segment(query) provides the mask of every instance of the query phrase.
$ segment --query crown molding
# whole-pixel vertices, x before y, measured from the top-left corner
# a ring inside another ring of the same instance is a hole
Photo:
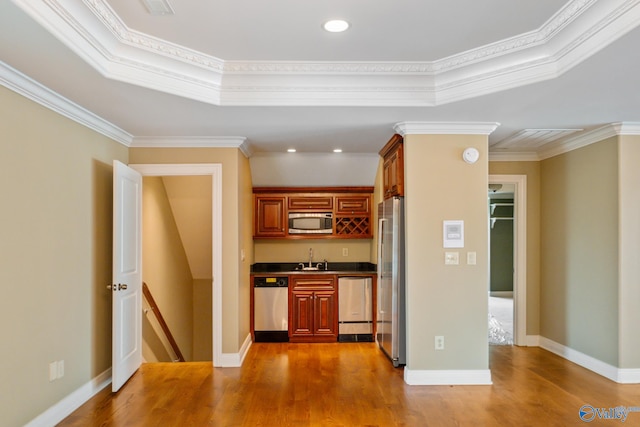
[[[640,135],[640,122],[618,122],[620,123],[615,123],[611,125],[614,128],[617,135],[622,135],[635,136]]]
[[[395,124],[393,128],[395,132],[403,136],[413,134],[424,134],[422,135],[435,134],[480,135],[490,135],[500,124],[496,122],[400,122]]]
[[[109,122],[101,118],[80,106],[56,93],[1,61],[0,62],[0,84],[17,93],[61,115],[120,143],[128,147],[133,139],[132,135]]]
[[[252,151],[246,137],[237,136],[221,137],[214,136],[208,137],[179,136],[175,137],[148,137],[143,136],[134,138],[130,146],[133,148],[239,148],[247,158],[252,155]]]
[[[18,5],[106,77],[216,105],[252,106],[434,106],[479,96],[557,77],[640,24],[640,0],[571,0],[537,30],[435,61],[413,62],[357,62],[227,61],[129,29],[104,0],[13,0]]]
[[[534,152],[495,151],[489,153],[489,161],[539,161],[554,157],[604,140],[608,138],[627,135],[636,136],[640,135],[640,122],[619,122],[605,125],[587,132],[558,141],[555,141],[545,146],[547,148]]]
[[[541,150],[538,154],[540,160],[544,160],[553,157],[599,142],[605,139],[617,136],[618,134],[615,125],[609,124],[587,132],[561,141],[557,144],[550,144],[550,147],[544,150]]]
[[[606,125],[588,132],[567,139],[560,142],[560,143],[538,153],[539,160],[543,160],[581,148],[604,140],[613,137],[627,135],[640,135],[640,122],[619,122]]]

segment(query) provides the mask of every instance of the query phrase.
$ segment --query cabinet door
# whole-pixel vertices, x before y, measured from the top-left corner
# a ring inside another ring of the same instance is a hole
[[[403,183],[404,179],[403,160],[403,153],[402,146],[400,143],[398,147],[388,154],[385,158],[383,165],[383,181],[384,197],[386,198],[394,196],[403,196]]]
[[[313,316],[314,306],[313,308],[314,295],[313,291],[301,290],[293,290],[291,293],[290,320],[289,325],[291,338],[301,337],[311,337],[314,335]]]
[[[380,154],[383,158],[383,191],[385,199],[395,196],[404,196],[404,167],[403,140],[401,136],[397,134],[390,139],[380,152]]]
[[[281,196],[256,196],[255,237],[284,237],[286,233],[285,226],[286,222],[285,217],[285,197]]]
[[[314,328],[313,332],[315,336],[334,337],[337,339],[338,323],[337,313],[338,313],[336,301],[336,292],[333,290],[314,291]]]

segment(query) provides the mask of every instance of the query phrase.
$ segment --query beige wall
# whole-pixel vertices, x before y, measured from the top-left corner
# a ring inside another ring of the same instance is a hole
[[[22,425],[111,367],[111,293],[105,287],[111,282],[112,186],[112,163],[114,159],[127,163],[127,148],[29,100],[0,86],[0,191],[2,195],[0,251],[0,282],[4,291],[0,302],[0,319],[3,355],[0,370],[0,426]],[[48,364],[59,359],[65,362],[65,377],[53,382],[48,381]]]
[[[640,334],[638,328],[640,324],[640,311],[639,307],[640,297],[640,205],[640,136],[620,136],[619,141],[618,154],[619,170],[619,214],[620,234],[619,247],[620,255],[619,264],[620,268],[619,281],[619,360],[618,367],[626,369],[640,369]]]
[[[165,189],[162,177],[143,177],[143,280],[147,285],[182,353],[187,361],[192,361],[193,335],[193,281],[188,262]],[[143,332],[148,349],[155,349],[149,345],[151,331],[147,328]],[[171,361],[164,360],[157,354],[153,357],[148,352],[142,356],[147,360]],[[152,325],[158,325],[153,313],[148,312],[146,316]]]
[[[212,279],[197,279],[193,281],[193,361],[213,361],[212,345],[213,347],[212,332]]]
[[[214,163],[222,165],[222,245],[223,249],[222,258],[223,269],[222,274],[222,353],[238,353],[244,341],[249,334],[249,303],[248,296],[251,249],[246,247],[251,240],[250,230],[247,238],[241,226],[247,221],[245,215],[250,215],[244,207],[247,199],[247,190],[246,177],[250,174],[248,161],[238,148],[132,148],[129,153],[131,164],[174,164],[197,163]],[[244,261],[239,260],[241,248],[248,254]]]
[[[617,138],[612,138],[545,160],[541,162],[541,191],[544,202],[541,207],[541,246],[540,331],[542,336],[614,366],[618,364],[618,163]]]
[[[540,186],[540,162],[489,162],[489,175],[526,175],[527,179],[526,200],[527,209],[526,214],[527,227],[526,232],[526,261],[527,267],[526,282],[526,311],[527,315],[526,334],[532,336],[539,335],[540,331],[540,207],[541,200]]]
[[[236,252],[239,264],[238,271],[238,280],[239,286],[237,304],[238,319],[239,323],[237,334],[237,339],[240,346],[250,332],[250,268],[254,262],[253,237],[253,219],[254,211],[251,172],[249,160],[237,150],[237,167],[239,180],[238,187],[238,215],[239,219],[238,240],[240,247],[240,251]],[[241,258],[244,253],[244,259]]]
[[[487,370],[488,366],[488,229],[487,188],[488,183],[487,136],[429,135],[407,135],[405,139],[405,180],[407,331],[407,368],[414,370]],[[443,220],[464,220],[465,246],[461,249],[447,249],[459,253],[461,263],[456,266],[444,265]],[[476,147],[480,153],[480,160],[471,166],[460,158],[465,147]],[[434,350],[434,337],[439,335],[445,337],[445,351]],[[466,265],[467,254],[470,250],[477,253],[477,265]]]

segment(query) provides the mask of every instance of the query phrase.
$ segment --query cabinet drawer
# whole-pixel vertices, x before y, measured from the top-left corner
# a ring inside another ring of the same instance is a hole
[[[333,208],[333,197],[329,196],[309,196],[307,197],[298,196],[294,197],[288,197],[288,207],[289,211],[303,211],[307,210],[322,211],[331,211]]]
[[[370,211],[371,197],[367,195],[363,195],[361,196],[342,196],[336,197],[336,214],[347,214],[345,215],[367,213]]]
[[[294,275],[290,275],[290,286],[294,289],[335,289],[336,279],[336,275],[330,275],[316,276],[304,275],[297,277]]]

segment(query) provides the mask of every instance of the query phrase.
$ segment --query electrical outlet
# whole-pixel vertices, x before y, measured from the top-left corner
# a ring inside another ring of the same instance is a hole
[[[467,255],[467,264],[470,265],[476,265],[477,256],[476,252],[468,252]]]
[[[63,377],[64,377],[64,370],[65,372],[64,364],[64,360],[61,360],[57,362],[57,378],[59,379]]]
[[[55,381],[58,377],[58,373],[57,362],[55,361],[49,363],[49,382]]]
[[[435,343],[435,350],[444,350],[445,346],[444,345],[444,336],[435,336],[434,345]]]
[[[342,248],[342,255],[343,257],[347,257],[349,255],[349,251],[348,248]]]
[[[60,360],[62,361],[54,361],[49,363],[49,382],[52,382],[63,377],[64,375],[64,360]]]

